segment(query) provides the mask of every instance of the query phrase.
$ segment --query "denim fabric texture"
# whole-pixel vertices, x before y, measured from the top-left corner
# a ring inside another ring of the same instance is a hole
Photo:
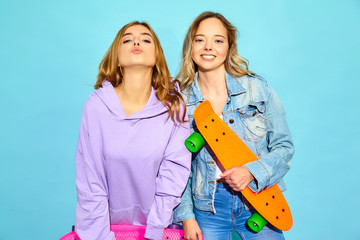
[[[255,211],[254,209],[247,210],[245,205],[242,200],[242,196],[240,192],[233,191],[227,184],[218,183],[216,188],[214,206],[218,211],[215,213],[198,210],[195,207],[194,211],[197,221],[201,229],[205,240],[232,240],[232,231],[236,231],[243,240],[283,240],[284,238],[282,231],[272,227],[271,225],[267,225],[258,233],[253,232],[246,224],[247,221]]]
[[[224,121],[243,141],[254,153],[258,156],[259,160],[248,163],[244,166],[253,174],[255,180],[248,185],[254,192],[258,192],[275,184],[279,186],[282,191],[287,189],[282,179],[290,168],[291,159],[294,153],[294,147],[285,117],[285,111],[279,99],[274,91],[267,82],[261,77],[254,74],[250,74],[237,78],[235,78],[226,73],[226,83],[228,91],[228,98],[223,110],[223,117]],[[204,211],[208,214],[217,212],[214,202],[216,189],[217,185],[215,173],[216,165],[213,154],[206,145],[192,156],[192,167],[189,179],[180,203],[174,211],[174,222],[180,222],[187,219],[195,219],[194,209]],[[197,131],[193,115],[196,108],[204,99],[200,90],[196,75],[193,83],[189,89],[185,89],[182,93],[187,105],[187,110],[189,117],[191,132]]]

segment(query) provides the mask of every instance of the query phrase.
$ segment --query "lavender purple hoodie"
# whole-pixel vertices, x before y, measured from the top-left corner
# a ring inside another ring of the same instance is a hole
[[[186,185],[190,173],[191,155],[184,146],[184,141],[190,134],[188,122],[181,125],[175,123],[169,118],[167,108],[156,98],[154,88],[144,109],[127,117],[113,87],[108,81],[103,81],[103,87],[95,91],[89,98],[84,107],[76,156],[76,179],[78,203],[76,210],[76,232],[82,240],[114,240],[115,236],[110,230],[110,224],[130,224],[147,226],[145,237],[157,240],[162,238],[164,228],[168,226],[172,220],[173,208],[179,204],[181,195]]]

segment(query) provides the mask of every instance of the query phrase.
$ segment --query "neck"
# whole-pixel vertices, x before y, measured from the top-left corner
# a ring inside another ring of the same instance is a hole
[[[128,69],[123,69],[123,80],[121,84],[117,87],[117,91],[121,100],[121,101],[125,101],[132,104],[141,105],[145,105],[150,95],[151,91],[152,68],[132,68]]]
[[[216,70],[207,72],[199,71],[198,81],[199,85],[204,97],[210,95],[220,95],[226,93],[227,96],[227,89],[225,77],[225,67],[217,69]]]

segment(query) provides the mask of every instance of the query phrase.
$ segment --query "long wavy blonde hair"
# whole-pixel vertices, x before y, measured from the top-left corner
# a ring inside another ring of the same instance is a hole
[[[240,77],[252,72],[248,70],[248,62],[245,58],[241,57],[238,53],[237,46],[237,41],[236,37],[237,33],[237,30],[222,14],[208,11],[199,15],[194,21],[191,25],[188,30],[183,44],[182,55],[181,68],[176,78],[180,80],[181,84],[181,89],[187,89],[193,84],[193,80],[198,69],[197,65],[192,59],[192,55],[193,41],[200,23],[204,20],[208,18],[215,18],[219,19],[227,30],[229,48],[225,62],[225,66],[226,72],[230,75],[234,77]]]
[[[135,25],[141,25],[147,28],[150,32],[153,38],[155,46],[155,53],[156,57],[155,64],[153,68],[151,84],[156,91],[156,96],[166,107],[169,111],[169,115],[175,123],[175,117],[179,123],[185,122],[185,110],[180,117],[180,106],[181,104],[185,105],[184,101],[179,91],[176,86],[177,80],[171,80],[171,76],[167,66],[164,54],[160,42],[152,28],[148,23],[144,22],[133,21],[127,24],[119,30],[113,42],[101,61],[99,65],[99,71],[94,88],[97,89],[101,88],[104,80],[108,80],[115,88],[122,83],[123,79],[122,69],[119,62],[118,49],[120,46],[122,37],[128,28]]]

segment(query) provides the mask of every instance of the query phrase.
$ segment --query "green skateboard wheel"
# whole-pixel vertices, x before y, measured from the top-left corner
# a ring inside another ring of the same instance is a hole
[[[255,232],[260,232],[262,229],[267,223],[267,222],[259,213],[255,212],[248,220],[247,223],[251,230],[253,230]]]
[[[185,141],[185,145],[188,150],[195,153],[196,152],[205,144],[205,141],[203,137],[199,133],[195,132],[194,131]]]

